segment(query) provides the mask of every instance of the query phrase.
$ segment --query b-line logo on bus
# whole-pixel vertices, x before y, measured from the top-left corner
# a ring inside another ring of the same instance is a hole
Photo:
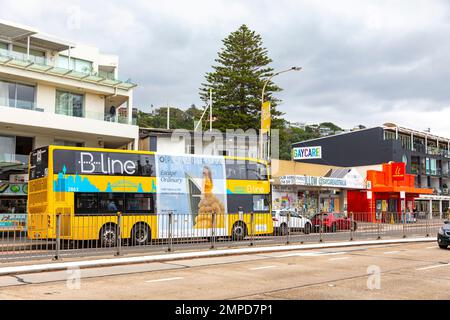
[[[133,161],[129,160],[123,162],[118,159],[112,159],[108,156],[105,157],[104,153],[100,153],[97,161],[94,161],[94,154],[87,152],[80,152],[80,158],[78,161],[81,171],[80,173],[85,174],[93,173],[99,171],[104,174],[127,174],[131,175],[135,174],[136,170],[136,165]]]

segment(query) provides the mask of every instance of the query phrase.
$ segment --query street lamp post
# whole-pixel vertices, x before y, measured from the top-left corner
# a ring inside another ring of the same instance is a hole
[[[301,67],[291,67],[291,68],[281,71],[275,73],[268,78],[264,83],[262,91],[261,100],[261,105],[262,107],[264,103],[265,91],[267,85],[271,80],[273,78],[283,73],[285,73],[291,71],[299,71],[303,68]],[[262,129],[261,127],[260,134],[260,158],[262,159],[264,158],[263,145],[263,136]],[[269,156],[269,145],[267,145],[267,156]],[[270,129],[269,127],[268,138],[268,142],[270,139]]]

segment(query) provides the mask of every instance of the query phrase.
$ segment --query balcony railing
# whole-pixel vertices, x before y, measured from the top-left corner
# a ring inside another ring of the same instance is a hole
[[[49,63],[46,58],[17,52],[4,49],[0,49],[0,64],[22,68],[25,68],[33,71],[60,76],[63,76],[67,78],[73,78],[77,80],[89,82],[114,87],[118,87],[125,90],[129,90],[137,85],[133,83],[130,80],[124,81],[117,79],[110,75],[106,77],[100,73],[94,72],[84,72],[55,66]]]
[[[92,111],[84,111],[84,113],[80,115],[78,114],[67,114],[59,112],[53,112],[41,107],[37,107],[34,103],[29,103],[28,107],[20,107],[5,105],[2,107],[6,107],[22,109],[41,112],[51,113],[64,116],[79,118],[83,118],[96,120],[108,122],[112,122],[124,124],[137,125],[137,115],[133,112],[131,120],[130,122],[128,116],[124,116],[120,115],[112,116],[105,112],[104,113],[100,112]]]
[[[450,158],[450,151],[446,149],[433,146],[428,146],[426,152],[425,151],[425,146],[424,144],[416,143],[414,145],[414,151],[422,153],[425,153],[433,155],[438,155],[443,157]]]
[[[5,153],[0,153],[0,165],[2,166],[13,165],[17,164],[18,165],[23,165],[28,163],[28,155],[15,154]]]
[[[18,100],[11,99],[6,101],[7,105],[0,104],[0,106],[14,108],[29,110],[32,110],[42,112],[45,110],[42,108],[37,107],[35,103],[30,101]]]

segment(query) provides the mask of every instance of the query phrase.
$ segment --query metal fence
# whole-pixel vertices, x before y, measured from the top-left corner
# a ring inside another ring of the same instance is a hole
[[[119,213],[113,216],[96,214],[80,217],[69,214],[45,215],[28,214],[28,231],[16,231],[0,230],[0,262],[20,261],[40,259],[60,259],[71,257],[109,255],[122,255],[136,253],[172,252],[182,250],[194,250],[238,247],[346,241],[422,237],[426,236],[435,237],[439,228],[444,224],[444,219],[430,219],[428,215],[397,213],[384,213],[380,214],[366,213],[331,214],[317,214],[308,219],[300,214],[288,212],[284,215],[265,213],[235,214],[205,214],[194,216],[190,214],[132,215]]]

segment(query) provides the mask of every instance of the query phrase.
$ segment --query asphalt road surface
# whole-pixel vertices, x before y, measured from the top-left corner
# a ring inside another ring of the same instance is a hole
[[[197,259],[77,270],[63,271],[0,277],[0,299],[181,299],[366,299],[450,299],[450,250],[439,249],[435,241],[405,244],[367,246],[314,250],[306,250]],[[78,275],[82,276],[78,282]]]

